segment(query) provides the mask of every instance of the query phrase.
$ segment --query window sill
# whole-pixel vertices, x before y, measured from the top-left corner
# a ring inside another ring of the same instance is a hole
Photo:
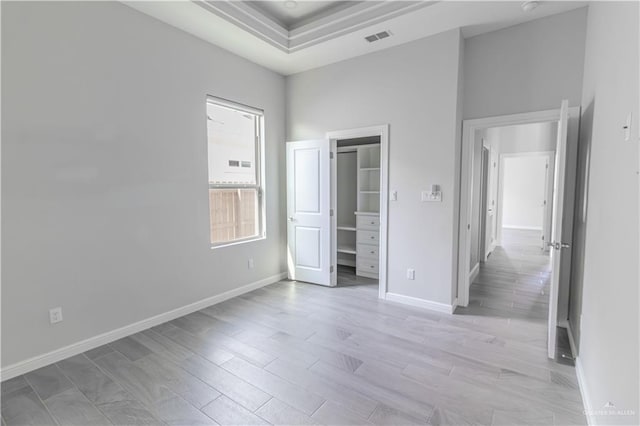
[[[214,250],[215,249],[229,247],[244,244],[258,241],[267,239],[266,238],[266,234],[265,236],[254,237],[246,239],[240,240],[236,240],[231,242],[218,244],[212,244],[210,245],[210,249]]]

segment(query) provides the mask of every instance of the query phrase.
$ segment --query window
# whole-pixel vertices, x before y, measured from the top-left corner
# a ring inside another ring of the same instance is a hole
[[[262,178],[262,167],[263,111],[217,98],[209,97],[207,103],[208,172],[209,180],[210,230],[210,240],[213,247],[236,242],[253,240],[264,237],[263,225],[264,221]]]

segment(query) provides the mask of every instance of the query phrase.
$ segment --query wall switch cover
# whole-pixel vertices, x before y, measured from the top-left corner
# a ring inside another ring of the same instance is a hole
[[[422,191],[421,194],[421,201],[424,202],[441,202],[442,200],[442,192],[440,191],[435,192],[429,191]]]
[[[397,191],[393,190],[395,191],[391,191],[390,197],[390,201],[397,201]]]

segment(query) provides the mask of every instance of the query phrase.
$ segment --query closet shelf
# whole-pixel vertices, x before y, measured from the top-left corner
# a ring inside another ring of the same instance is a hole
[[[380,214],[379,212],[363,211],[358,211],[353,214],[357,215],[361,215],[376,216],[380,216]]]
[[[379,191],[358,191],[362,194],[378,194],[381,192]]]
[[[360,171],[378,171],[381,169],[378,167],[363,167],[365,168],[360,168]]]
[[[347,246],[339,246],[337,249],[338,254],[339,253],[350,254],[356,254],[356,249],[355,247]]]
[[[356,227],[354,226],[337,226],[337,230],[346,231],[356,231]]]

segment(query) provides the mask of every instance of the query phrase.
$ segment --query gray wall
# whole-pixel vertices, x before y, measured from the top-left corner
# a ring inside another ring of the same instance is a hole
[[[586,7],[572,11],[536,20],[512,27],[466,39],[464,50],[464,119],[477,118],[558,108],[562,99],[568,99],[571,106],[580,105],[586,17]]]
[[[458,87],[461,39],[459,31],[450,31],[435,36],[288,77],[287,82],[287,140],[300,140],[324,137],[327,131],[390,123],[390,190],[398,190],[398,200],[389,204],[388,292],[395,293],[447,304],[452,302],[455,263],[454,246],[457,217],[454,187],[457,183],[455,169],[459,159],[458,138],[459,132]],[[420,201],[420,191],[429,188],[431,184],[440,184],[443,192],[443,203],[424,203]],[[406,280],[406,268],[416,269],[416,281]]]
[[[547,122],[545,123],[536,123],[496,128],[494,129],[499,133],[495,136],[500,139],[500,154],[551,151],[555,151],[557,142],[557,122]],[[560,107],[557,104],[555,108]]]
[[[585,62],[579,166],[579,181],[577,194],[574,249],[574,276],[571,294],[570,325],[579,347],[579,362],[588,392],[588,403],[592,410],[602,410],[607,401],[613,403],[616,410],[634,410],[634,416],[597,416],[596,424],[636,424],[640,423],[639,390],[639,305],[639,192],[638,173],[639,147],[639,49],[639,8],[637,2],[593,2],[589,9]],[[622,128],[629,112],[633,113],[632,139],[625,142]],[[586,185],[586,218],[582,213]],[[585,174],[587,164],[591,170]]]
[[[2,367],[6,366],[285,271],[284,257],[284,78],[115,2],[3,3],[2,7]],[[213,250],[209,246],[205,96],[209,93],[266,110],[267,240]],[[49,326],[48,309],[61,305],[65,321]],[[256,267],[248,271],[246,258],[254,257]]]

